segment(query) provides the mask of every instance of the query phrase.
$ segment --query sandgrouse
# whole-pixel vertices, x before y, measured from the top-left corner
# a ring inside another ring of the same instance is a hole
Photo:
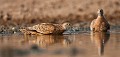
[[[108,32],[106,31],[110,30],[110,26],[106,19],[104,15],[103,9],[99,9],[97,13],[98,13],[98,17],[92,21],[90,26],[90,30],[94,32]]]
[[[47,23],[43,23],[35,25],[31,27],[27,27],[23,29],[21,29],[19,30],[25,34],[39,34],[37,35],[41,34],[39,35],[43,34],[41,35],[45,34],[49,35],[47,34],[61,34],[65,31],[71,27],[71,24],[66,22],[67,23],[59,24]]]

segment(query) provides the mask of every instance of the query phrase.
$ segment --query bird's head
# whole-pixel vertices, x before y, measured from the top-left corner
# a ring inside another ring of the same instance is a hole
[[[99,16],[102,16],[104,14],[103,9],[98,9],[97,13],[98,13]]]
[[[63,28],[66,29],[66,30],[71,28],[71,24],[67,22],[66,22],[62,24]]]

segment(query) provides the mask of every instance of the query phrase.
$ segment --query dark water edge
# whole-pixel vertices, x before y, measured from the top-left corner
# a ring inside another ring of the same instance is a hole
[[[0,35],[8,35],[17,34],[21,34],[20,30],[18,30],[22,28],[23,27],[17,26],[15,27],[11,26],[7,27],[3,26],[0,26]],[[87,26],[81,26],[83,27],[79,26],[74,26],[70,29],[64,32],[66,33],[63,34],[77,34],[85,32],[90,32],[90,28],[87,24]],[[120,26],[111,26],[110,28],[110,32],[113,33],[120,33],[119,29],[120,31]]]

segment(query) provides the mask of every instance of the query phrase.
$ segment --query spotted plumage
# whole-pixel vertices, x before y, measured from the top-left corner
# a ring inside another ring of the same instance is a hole
[[[109,30],[110,30],[110,26],[108,22],[104,16],[103,13],[103,9],[99,9],[97,13],[98,13],[98,17],[92,21],[90,27],[91,31],[96,32],[104,31],[105,32]]]
[[[31,27],[28,27],[24,29],[20,29],[20,31],[26,34],[61,34],[66,30],[70,28],[70,23],[57,24],[47,23],[40,23],[42,24],[38,24]]]

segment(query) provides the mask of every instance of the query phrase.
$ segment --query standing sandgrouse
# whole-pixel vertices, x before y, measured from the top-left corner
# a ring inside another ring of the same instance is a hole
[[[46,23],[40,23],[42,24],[38,24],[31,27],[28,27],[24,29],[21,29],[19,30],[25,34],[41,34],[39,35],[44,34],[61,34],[68,29],[71,28],[71,24],[69,23],[58,24]]]
[[[106,31],[110,30],[110,26],[105,17],[104,18],[104,14],[103,9],[99,9],[97,13],[98,13],[98,15],[97,19],[94,19],[91,23],[90,27],[91,31],[96,32],[108,32]]]

